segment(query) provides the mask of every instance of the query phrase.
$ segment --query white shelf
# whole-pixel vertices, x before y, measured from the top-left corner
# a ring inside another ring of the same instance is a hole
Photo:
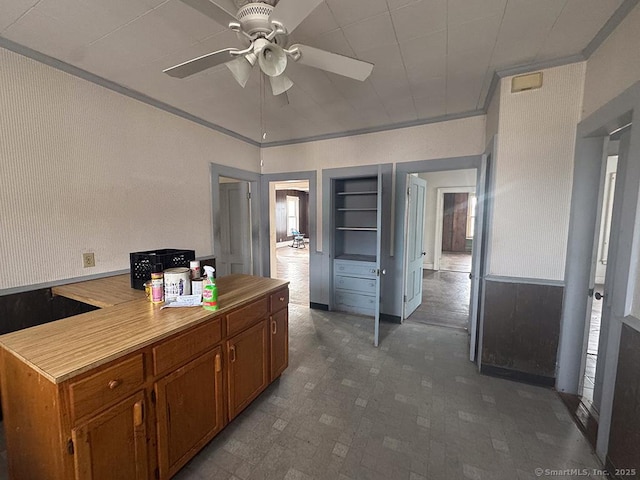
[[[377,227],[349,227],[343,226],[341,227],[336,227],[337,230],[346,231],[370,231],[374,232],[377,231]]]
[[[377,191],[360,191],[358,192],[337,192],[337,195],[341,196],[354,195],[377,195]]]
[[[337,208],[338,211],[367,211],[376,212],[377,210],[377,208],[373,207],[364,207],[360,208]]]

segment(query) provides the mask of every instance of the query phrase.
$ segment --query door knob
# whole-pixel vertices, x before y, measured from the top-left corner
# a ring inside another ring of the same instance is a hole
[[[421,252],[421,254],[422,256],[426,256],[426,252]]]
[[[469,279],[472,279],[473,277],[471,273],[469,273]]]
[[[595,299],[597,300],[601,300],[606,296],[600,293],[601,292],[596,292],[594,295]]]

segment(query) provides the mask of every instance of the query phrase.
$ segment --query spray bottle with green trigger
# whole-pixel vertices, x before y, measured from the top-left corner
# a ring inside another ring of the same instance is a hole
[[[203,308],[205,309],[214,311],[219,309],[218,302],[218,291],[217,286],[215,282],[215,270],[212,266],[205,265],[204,268],[207,278],[206,283],[203,289]]]

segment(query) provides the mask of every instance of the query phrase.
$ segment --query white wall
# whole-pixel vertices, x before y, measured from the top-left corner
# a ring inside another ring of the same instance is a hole
[[[434,264],[434,250],[436,241],[435,237],[436,233],[437,205],[437,189],[444,187],[470,187],[475,188],[477,181],[477,173],[475,169],[448,171],[425,173],[420,173],[419,177],[427,181],[426,203],[425,216],[423,250],[426,254],[423,260],[424,268],[432,269]]]
[[[242,142],[9,51],[0,48],[0,238],[1,290],[16,287],[125,269],[129,267],[129,252],[160,248],[187,248],[195,250],[198,257],[213,254],[209,166],[213,162],[259,172],[259,149]],[[82,252],[95,252],[96,268],[82,268]]]
[[[543,70],[544,84],[540,89],[516,93],[510,91],[511,76],[501,80],[497,153],[495,157],[495,198],[493,207],[489,273],[493,275],[551,280],[563,280],[566,253],[576,129],[582,105],[585,64],[583,62]]]
[[[585,84],[584,105],[582,119],[586,117],[625,90],[640,80],[640,5],[637,5],[592,55],[587,62]]]
[[[322,168],[332,168],[425,160],[480,154],[484,151],[485,141],[485,116],[477,116],[468,118],[368,134],[262,149],[263,173],[275,173],[314,170],[318,171],[317,180],[318,201],[317,222],[318,250],[322,251]]]
[[[490,102],[487,110],[486,127],[486,139],[488,143],[498,132],[499,128],[500,113],[501,82],[499,81]]]

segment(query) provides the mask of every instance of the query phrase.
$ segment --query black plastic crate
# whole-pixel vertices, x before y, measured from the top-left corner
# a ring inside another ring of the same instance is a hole
[[[138,252],[130,253],[130,268],[131,288],[144,290],[144,283],[151,278],[151,274],[153,265],[158,263],[162,264],[163,269],[178,267],[189,267],[189,262],[195,259],[195,250],[166,249],[152,251]]]

